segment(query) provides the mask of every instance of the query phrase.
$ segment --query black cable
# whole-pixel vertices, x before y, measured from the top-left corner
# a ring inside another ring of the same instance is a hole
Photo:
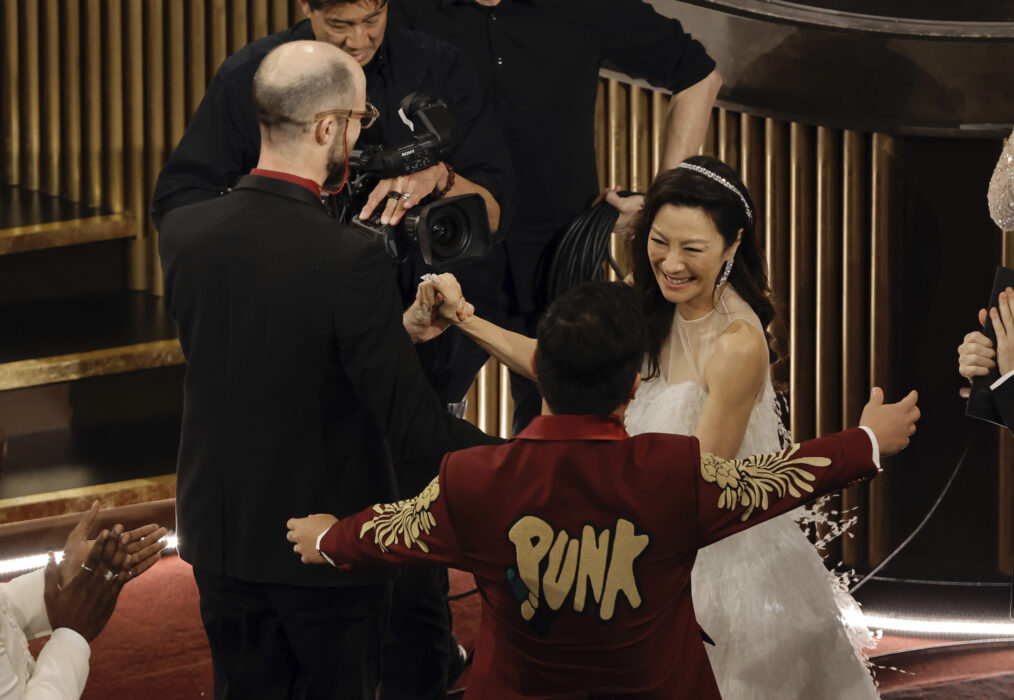
[[[560,238],[549,269],[548,280],[549,301],[553,300],[580,282],[604,279],[603,262],[607,261],[619,276],[623,274],[609,252],[609,239],[619,215],[619,211],[603,199],[595,205],[580,213],[570,224]],[[631,196],[631,192],[622,191],[617,193],[621,196]]]
[[[456,594],[449,594],[445,596],[445,600],[449,602],[461,599],[472,595],[478,593],[478,587],[473,588]]]
[[[957,463],[948,480],[934,503],[917,527],[878,565],[850,588],[849,593],[853,594],[883,568],[912,541],[928,522],[941,503],[951,487],[966,458],[972,444],[970,440],[966,445],[961,457]]]

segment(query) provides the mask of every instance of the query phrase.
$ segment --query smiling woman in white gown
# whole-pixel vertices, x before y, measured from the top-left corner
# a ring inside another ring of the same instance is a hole
[[[633,284],[640,294],[652,337],[642,383],[625,416],[628,433],[662,432],[697,435],[702,450],[728,459],[780,450],[780,425],[768,366],[772,357],[764,328],[774,317],[764,263],[753,233],[753,203],[735,172],[715,159],[697,156],[656,178],[632,227]],[[861,623],[857,605],[827,568],[790,513],[700,550],[692,575],[693,599],[699,622],[716,644],[706,648],[724,700],[860,700],[879,697],[860,649],[873,638]],[[457,326],[514,371],[527,373],[535,342],[472,317]],[[456,309],[461,296],[447,275],[420,288],[420,299],[430,304],[438,288]]]
[[[631,246],[635,286],[640,292],[653,337],[642,384],[627,412],[626,426],[629,433],[668,432],[697,435],[702,450],[729,458],[780,450],[782,429],[769,370],[771,355],[764,328],[774,317],[763,259],[753,233],[753,203],[735,172],[715,159],[697,157],[656,179],[634,228]],[[716,643],[708,652],[723,698],[735,700],[786,698],[874,698],[878,695],[860,650],[871,639],[867,629],[844,622],[858,618],[858,606],[825,567],[820,556],[790,514],[705,548],[699,553],[692,575],[693,598],[699,622]]]

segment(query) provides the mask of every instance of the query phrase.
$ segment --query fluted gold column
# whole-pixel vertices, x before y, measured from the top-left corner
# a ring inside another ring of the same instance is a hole
[[[209,63],[207,67],[208,72],[210,76],[231,52],[228,45],[228,10],[226,0],[210,0],[208,21],[210,40],[210,46]]]
[[[739,170],[740,143],[739,134],[739,115],[724,109],[717,109],[717,158],[725,163],[735,170]]]
[[[257,39],[268,35],[269,31],[269,0],[251,0],[250,5],[250,20],[251,40]]]
[[[790,286],[789,293],[791,430],[796,441],[814,438],[816,428],[814,391],[815,377],[815,347],[814,328],[815,312],[813,290],[815,281],[814,210],[813,132],[811,128],[793,122],[790,127],[789,218]]]
[[[235,53],[245,46],[249,41],[248,30],[248,9],[246,0],[232,0],[228,3],[229,13],[229,25],[231,30],[229,34],[229,54]]]
[[[869,371],[867,367],[867,353],[869,346],[867,327],[869,304],[869,219],[868,215],[869,171],[866,138],[854,130],[843,133],[842,224],[842,324],[841,343],[842,365],[842,428],[857,425],[868,396]],[[856,566],[865,562],[867,555],[867,485],[860,485],[842,491],[842,507],[845,517],[856,516],[856,522],[851,531],[853,536],[842,538],[842,559],[846,566]]]
[[[296,4],[292,3],[287,0],[271,0],[270,7],[270,33],[276,33],[290,26],[290,17],[289,15],[290,7],[294,8]]]
[[[0,51],[0,102],[0,126],[2,133],[4,157],[1,166],[4,183],[18,184],[20,180],[21,143],[20,118],[20,71],[18,3],[7,1],[2,4],[2,47]]]
[[[814,387],[816,391],[815,422],[817,436],[832,433],[841,430],[841,301],[842,285],[841,254],[841,171],[839,132],[818,126],[816,152],[816,311],[816,381]]]
[[[769,272],[769,279],[778,315],[771,331],[778,351],[787,357],[773,369],[773,380],[787,384],[790,379],[788,369],[791,363],[789,336],[788,306],[790,289],[790,262],[788,238],[789,224],[789,189],[786,185],[789,181],[789,137],[787,124],[767,118],[764,123],[764,183],[763,196],[754,198],[763,200],[764,212],[765,250]],[[790,406],[790,414],[795,408]]]
[[[166,118],[164,40],[163,30],[164,6],[162,0],[147,0],[148,15],[146,29],[146,78],[145,111],[148,183],[154,183],[167,155],[166,144]],[[149,231],[150,240],[148,264],[150,272],[150,285],[153,292],[161,295],[163,287],[161,268],[157,256],[157,233],[152,225]]]
[[[609,136],[607,114],[607,103],[608,81],[600,78],[596,97],[595,114],[595,129],[594,133],[598,182],[600,187],[605,186],[608,181],[608,164],[610,140]]]
[[[63,183],[63,195],[73,201],[82,201],[84,197],[84,130],[82,91],[82,80],[81,7],[79,2],[60,2],[63,15],[60,34],[62,42],[61,124],[62,131],[61,154],[61,167]],[[132,2],[127,5],[137,4]]]
[[[208,66],[208,54],[209,38],[206,33],[205,0],[188,0],[186,43],[187,69],[187,100],[186,111],[188,119],[192,116],[204,95],[210,76],[216,68]]]
[[[891,231],[894,188],[892,173],[895,145],[893,137],[875,133],[872,140],[871,251],[870,336],[870,384],[883,387],[886,397],[894,398],[890,381],[891,361],[891,293],[890,274],[892,267]],[[869,561],[874,565],[880,562],[889,552],[890,477],[886,472],[869,483]]]
[[[102,56],[103,52],[102,27],[102,10],[103,0],[86,0],[84,7],[84,93],[84,153],[85,157],[84,200],[91,207],[101,207],[103,203],[103,173],[102,169],[103,149],[103,120],[102,109],[103,105]]]
[[[122,0],[105,0],[106,14],[104,45],[105,49],[104,94],[104,153],[106,161],[104,184],[104,201],[109,210],[119,213],[124,211],[126,199],[124,117],[123,25]],[[143,215],[142,211],[134,215]]]
[[[124,79],[128,98],[126,102],[126,141],[127,155],[125,161],[128,205],[135,218],[135,234],[130,243],[129,256],[129,283],[132,289],[143,290],[149,289],[151,282],[151,270],[148,231],[148,202],[146,182],[149,175],[145,161],[145,120],[148,97],[145,90],[144,57],[145,29],[142,3],[136,0],[129,0],[126,4],[126,30],[125,35],[127,56]]]
[[[21,45],[23,61],[21,78],[22,84],[22,99],[21,103],[23,119],[21,128],[22,146],[22,175],[20,184],[29,189],[36,190],[41,188],[41,85],[40,44],[39,40],[40,28],[40,19],[39,6],[37,2],[22,3],[23,12],[21,34],[22,40]]]
[[[177,1],[167,3],[167,62],[165,68],[168,92],[167,114],[168,118],[168,128],[165,155],[169,155],[182,136],[188,117],[186,106],[187,89],[186,84],[187,61],[184,54],[185,48],[185,30],[184,3]]]
[[[498,408],[499,414],[499,426],[498,435],[506,439],[512,437],[512,428],[513,402],[510,389],[510,373],[507,367],[498,364],[499,376],[499,385],[498,392],[499,404]]]
[[[61,81],[60,71],[61,67],[60,50],[61,46],[60,29],[61,14],[58,0],[45,0],[41,3],[43,24],[42,41],[44,58],[42,68],[43,73],[42,84],[42,151],[43,155],[42,178],[42,190],[49,194],[56,195],[61,194],[61,157],[62,133],[60,95]]]
[[[651,141],[651,172],[653,177],[661,169],[668,111],[668,98],[664,93],[653,91],[651,95],[651,122],[652,126]]]
[[[606,100],[607,106],[608,134],[609,139],[608,150],[608,162],[607,179],[605,185],[609,187],[627,187],[630,179],[627,156],[629,149],[627,104],[630,87],[616,81],[609,80]]]
[[[490,358],[480,371],[477,380],[477,426],[484,432],[491,435],[499,435],[499,409],[500,405],[499,398],[499,366],[495,359]]]

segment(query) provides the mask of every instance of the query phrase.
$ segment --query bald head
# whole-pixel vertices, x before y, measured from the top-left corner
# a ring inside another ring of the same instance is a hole
[[[332,45],[317,41],[295,41],[283,44],[267,55],[256,72],[253,84],[253,101],[258,121],[269,141],[288,140],[308,131],[313,124],[314,114],[335,109],[361,109],[365,98],[365,77],[359,64],[346,53]]]

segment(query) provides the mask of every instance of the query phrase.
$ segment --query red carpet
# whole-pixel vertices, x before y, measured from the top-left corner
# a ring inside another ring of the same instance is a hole
[[[111,621],[93,644],[91,674],[83,697],[87,700],[179,700],[213,696],[210,654],[200,620],[197,591],[190,567],[174,555],[161,561],[142,578],[126,585]],[[900,700],[1014,697],[1014,645],[964,645],[950,650],[918,651],[946,641],[921,638],[885,637],[877,651],[882,656],[873,660],[880,666],[895,666],[904,672],[882,668],[877,672],[883,697]],[[455,632],[467,650],[473,648],[479,625],[479,596],[474,595],[452,602]],[[451,570],[451,594],[473,589],[475,583],[469,574]],[[459,689],[467,679],[467,674],[454,686]],[[43,640],[32,643],[36,654]]]
[[[177,700],[212,697],[213,681],[210,653],[200,618],[197,589],[190,566],[174,555],[162,560],[143,577],[127,585],[121,594],[116,611],[107,626],[92,645],[91,670],[83,700]],[[477,594],[452,602],[457,638],[469,651],[474,644],[479,624],[479,600]],[[459,593],[474,588],[472,577],[462,572],[451,571],[451,594]],[[36,655],[45,640],[36,640],[31,646]]]

